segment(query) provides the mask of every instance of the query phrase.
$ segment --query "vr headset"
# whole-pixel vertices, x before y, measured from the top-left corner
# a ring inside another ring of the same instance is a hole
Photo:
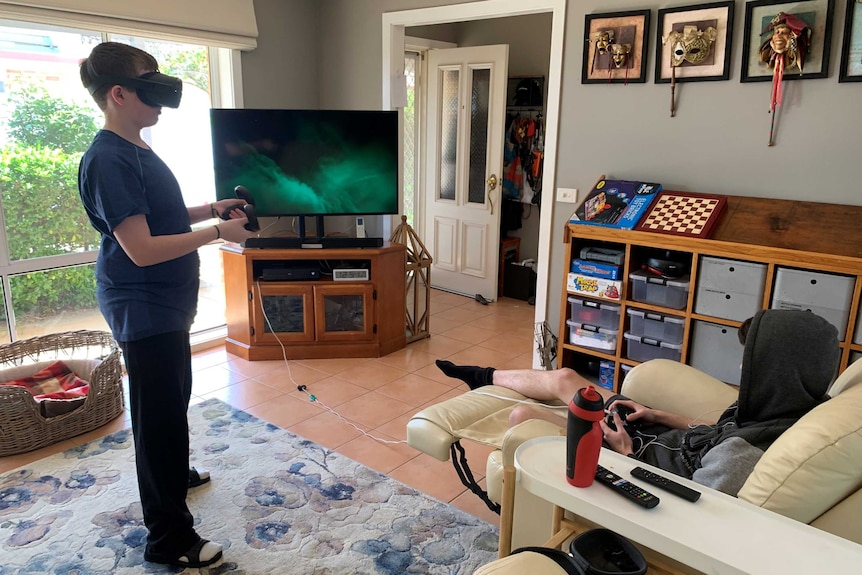
[[[139,98],[144,104],[154,107],[161,107],[178,108],[182,97],[182,83],[180,79],[157,72],[149,72],[137,78],[131,78],[107,75],[94,77],[88,88],[91,95],[101,87],[107,84],[124,86],[134,88]]]

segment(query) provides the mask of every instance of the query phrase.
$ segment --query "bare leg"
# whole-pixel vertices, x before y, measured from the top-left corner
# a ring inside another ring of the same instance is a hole
[[[592,383],[570,368],[561,368],[553,371],[533,370],[494,370],[492,380],[493,384],[510,389],[530,398],[542,401],[557,400],[567,404],[579,389]]]
[[[552,413],[545,409],[539,409],[523,405],[519,405],[513,409],[509,416],[508,423],[511,428],[525,421],[533,419],[539,419],[548,421],[561,427],[566,427],[566,416]]]

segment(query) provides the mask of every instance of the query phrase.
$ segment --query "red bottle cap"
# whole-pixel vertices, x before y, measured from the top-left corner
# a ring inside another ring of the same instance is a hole
[[[582,397],[588,401],[596,401],[601,399],[599,394],[592,385],[588,385],[586,388],[582,388],[581,391]]]
[[[584,388],[580,389],[570,403],[569,408],[573,414],[589,421],[598,421],[604,418],[604,404],[601,396],[591,384]]]

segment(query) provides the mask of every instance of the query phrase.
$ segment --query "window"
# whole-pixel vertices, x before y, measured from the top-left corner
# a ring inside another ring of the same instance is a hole
[[[148,51],[158,59],[161,71],[184,79],[182,106],[176,110],[164,108],[158,124],[144,131],[143,137],[176,174],[188,206],[200,205],[215,199],[209,121],[212,101],[233,101],[230,93],[222,100],[213,88],[211,69],[230,50],[115,34],[0,21],[0,214],[6,225],[0,236],[0,272],[5,330],[0,331],[0,342],[71,329],[107,329],[95,301],[94,263],[98,254],[99,237],[89,224],[77,193],[77,165],[103,120],[101,113],[80,82],[78,63],[99,42],[107,40],[127,43]],[[191,330],[195,333],[223,326],[225,306],[219,243],[201,247],[201,286],[197,318]]]
[[[407,102],[403,112],[403,151],[404,177],[403,214],[407,216],[407,223],[415,227],[415,213],[417,184],[419,175],[419,135],[418,98],[417,82],[419,71],[420,53],[409,51],[405,53],[405,75],[407,90]]]

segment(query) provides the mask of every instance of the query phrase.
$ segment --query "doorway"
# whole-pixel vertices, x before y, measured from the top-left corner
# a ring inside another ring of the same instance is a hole
[[[545,147],[543,187],[547,199],[543,203],[540,215],[536,269],[537,273],[534,318],[535,323],[540,324],[546,321],[548,299],[551,231],[553,219],[553,200],[554,196],[562,68],[563,42],[566,4],[565,0],[534,0],[528,3],[517,0],[486,0],[472,3],[387,13],[383,13],[383,109],[391,109],[399,100],[399,82],[403,82],[404,66],[404,40],[406,27],[435,25],[547,13],[551,13],[550,52],[548,74],[546,85],[547,103],[545,114]],[[533,365],[538,369],[542,365],[538,352],[534,350]]]

